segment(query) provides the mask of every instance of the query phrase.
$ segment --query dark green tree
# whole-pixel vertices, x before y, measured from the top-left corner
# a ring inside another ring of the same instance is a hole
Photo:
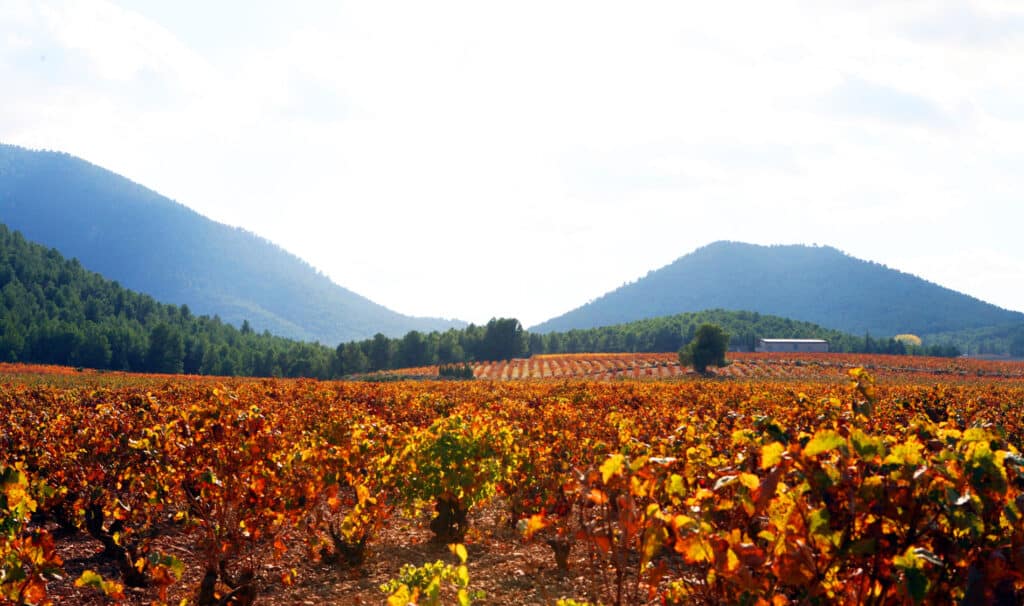
[[[342,376],[366,372],[369,364],[368,358],[358,344],[353,342],[340,344],[336,350],[336,368],[335,375]]]
[[[719,367],[724,367],[726,363],[725,355],[728,349],[729,335],[723,331],[721,327],[713,324],[703,324],[698,329],[692,341],[687,345],[679,350],[679,360],[684,365],[691,366],[699,373],[705,373],[708,366],[713,364]]]
[[[443,364],[447,364],[464,361],[466,357],[461,345],[459,337],[461,332],[451,329],[438,336],[438,341],[436,349],[438,363]]]
[[[414,330],[406,334],[399,343],[398,350],[399,367],[412,367],[428,365],[432,359],[429,353],[429,343],[420,332]]]
[[[178,330],[166,323],[160,323],[155,326],[149,336],[149,346],[147,354],[147,362],[148,370],[152,372],[176,374],[183,372],[183,364],[185,353],[183,338]]]
[[[1024,358],[1024,327],[1017,330],[1019,331],[1012,338],[1009,345],[1009,352],[1012,357]]]
[[[112,352],[110,343],[99,327],[94,324],[90,324],[85,328],[84,338],[72,356],[73,362],[81,366],[93,368],[107,368],[111,360]]]
[[[480,359],[487,360],[500,360],[521,357],[525,354],[528,344],[522,325],[516,318],[493,318],[487,323],[480,349]]]
[[[381,333],[376,333],[370,343],[369,354],[368,354],[370,370],[384,370],[390,368],[392,360],[392,343],[386,336]]]

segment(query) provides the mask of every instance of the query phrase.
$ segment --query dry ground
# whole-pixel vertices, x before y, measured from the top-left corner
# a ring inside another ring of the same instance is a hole
[[[432,533],[427,528],[428,517],[409,519],[396,514],[375,538],[365,563],[357,568],[315,562],[304,547],[293,548],[282,560],[269,560],[263,564],[257,605],[383,604],[387,598],[379,586],[397,576],[402,565],[408,563],[416,565],[439,560],[455,564],[457,560],[445,545],[431,542]],[[569,574],[558,571],[550,548],[542,541],[524,542],[514,528],[501,518],[503,509],[498,501],[471,515],[472,527],[466,541],[469,556],[470,590],[483,590],[486,596],[477,603],[504,606],[551,605],[560,597],[596,598],[598,589],[583,547],[574,550]],[[100,555],[100,544],[84,533],[58,540],[59,553],[64,560],[67,577],[50,582],[49,589],[55,604],[107,604],[113,602],[92,589],[75,587],[72,582],[86,569],[98,571],[107,578],[117,578],[116,567]],[[170,587],[168,604],[177,604],[185,598],[192,604],[203,573],[202,564],[187,535],[179,531],[161,538],[158,550],[175,555],[186,563],[185,577]],[[126,589],[128,605],[152,604],[158,597],[155,589]],[[281,574],[293,568],[299,573],[290,588],[279,581]]]

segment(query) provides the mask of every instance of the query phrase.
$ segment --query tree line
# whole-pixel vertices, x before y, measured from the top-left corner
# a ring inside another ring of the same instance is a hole
[[[41,363],[135,372],[203,374],[207,375],[336,378],[347,375],[412,366],[461,363],[473,360],[503,359],[527,355],[528,341],[519,320],[496,318],[482,326],[471,325],[461,330],[425,333],[413,331],[396,340],[377,333],[372,339],[330,347],[319,343],[306,343],[255,331],[246,320],[239,328],[222,321],[218,316],[193,315],[187,305],[164,304],[147,295],[137,293],[84,268],[76,259],[65,259],[58,251],[30,242],[19,233],[0,224],[0,361]]]
[[[0,225],[0,361],[44,363],[124,371],[239,376],[311,377],[325,379],[417,366],[456,366],[472,361],[509,359],[547,353],[675,351],[692,340],[700,324],[717,324],[731,335],[730,346],[733,350],[752,349],[759,336],[827,338],[834,350],[909,353],[905,344],[889,339],[858,338],[811,324],[748,312],[713,311],[684,314],[609,327],[547,334],[528,333],[515,318],[493,318],[486,324],[426,333],[413,330],[400,338],[391,338],[379,333],[370,339],[342,343],[333,348],[319,343],[306,343],[255,331],[246,320],[238,328],[216,317],[192,315],[187,305],[163,304],[147,295],[132,292],[45,247],[28,241],[19,233]]]
[[[940,345],[914,347],[890,337],[873,337],[869,334],[860,337],[814,324],[756,312],[715,309],[705,311],[684,313],[604,327],[543,334],[529,333],[529,346],[531,353],[636,352],[674,352],[693,341],[701,326],[708,324],[720,327],[729,335],[728,348],[732,351],[754,351],[760,338],[815,338],[828,340],[830,351],[852,353],[884,353],[902,355],[930,355],[951,357],[961,354],[954,344],[944,343]]]

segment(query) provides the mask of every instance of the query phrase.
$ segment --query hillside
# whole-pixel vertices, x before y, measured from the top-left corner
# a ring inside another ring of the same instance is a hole
[[[56,251],[31,242],[0,224],[0,361],[37,363],[139,372],[238,375],[328,377],[337,370],[334,349],[322,345],[298,342],[254,331],[246,324],[238,329],[214,317],[193,315],[188,306],[163,305],[148,295],[139,294],[82,267],[78,260],[67,260]]]
[[[495,360],[523,355],[527,340],[517,319],[493,318],[485,325],[428,332],[411,331],[393,340],[379,333],[370,339],[345,343],[336,347],[293,340],[254,330],[246,321],[238,329],[215,316],[194,315],[188,305],[161,304],[152,297],[126,289],[119,284],[83,267],[77,259],[66,260],[58,251],[26,240],[23,235],[0,224],[0,362],[65,365],[105,370],[239,376],[280,376],[330,378],[398,367],[459,363],[469,360]]]
[[[716,242],[700,249],[576,309],[531,328],[531,332],[548,332],[613,325],[643,319],[709,309],[746,310],[791,318],[850,333],[889,336],[906,332],[923,335],[1024,322],[1024,314],[998,307],[879,264],[856,259],[830,247],[788,246],[762,246],[731,242]]]
[[[674,315],[588,329],[573,329],[566,332],[530,333],[530,352],[549,354],[590,352],[675,352],[692,340],[699,326],[703,324],[715,324],[730,335],[729,351],[753,351],[759,338],[817,338],[829,340],[831,351],[863,351],[865,347],[863,335],[854,335],[824,328],[816,324],[753,312],[714,309]]]
[[[238,327],[246,320],[259,331],[268,330],[276,335],[331,344],[369,337],[379,332],[396,338],[412,330],[440,330],[464,324],[440,319],[408,317],[386,308],[336,284],[297,257],[254,234],[209,220],[184,206],[102,168],[66,154],[29,150],[0,144],[0,222],[23,233],[27,239],[52,247],[67,257],[77,258],[84,266],[137,291],[151,295],[162,302],[188,305],[195,313],[215,315]]]

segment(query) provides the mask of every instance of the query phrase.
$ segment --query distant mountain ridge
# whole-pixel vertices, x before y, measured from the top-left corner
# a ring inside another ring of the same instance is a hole
[[[0,222],[23,233],[27,239],[57,249],[63,256],[76,258],[87,268],[166,303],[187,304],[195,313],[214,315],[239,327],[246,319],[255,329],[290,338],[332,344],[371,337],[378,332],[396,338],[412,330],[429,331],[465,326],[461,321],[404,316],[338,285],[294,255],[249,232],[217,223],[182,205],[114,173],[67,154],[25,149],[0,143]]]
[[[614,325],[638,320],[711,309],[744,310],[794,319],[849,333],[882,336],[909,333],[921,335],[1024,322],[1024,313],[1006,310],[902,272],[846,255],[835,248],[797,245],[764,246],[724,241],[712,243],[574,310],[530,328],[531,332],[543,333]]]

